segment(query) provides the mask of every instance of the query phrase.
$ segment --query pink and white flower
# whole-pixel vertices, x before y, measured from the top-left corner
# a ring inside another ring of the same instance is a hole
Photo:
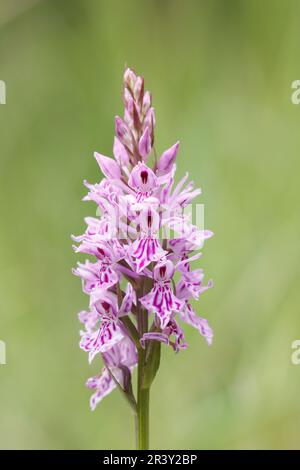
[[[105,365],[99,375],[89,378],[86,383],[88,388],[95,391],[90,399],[90,404],[91,410],[94,410],[99,402],[107,395],[116,388],[117,384],[115,383],[115,379],[123,389],[125,378],[124,373],[124,369],[127,369],[131,373],[137,363],[137,352],[135,347],[129,338],[124,337],[121,341],[106,352],[102,354]]]
[[[83,284],[83,291],[88,294],[89,294],[96,289],[101,288],[106,288],[107,289],[115,285],[120,279],[120,274],[118,268],[118,263],[124,256],[124,251],[122,254],[122,248],[115,244],[100,239],[100,240],[92,242],[83,241],[76,251],[85,253],[96,256],[98,260],[95,264],[87,260],[84,264],[79,262],[77,268],[73,270],[74,274],[82,278]]]
[[[89,297],[89,309],[79,312],[79,319],[82,324],[80,346],[87,353],[90,362],[101,356],[105,364],[100,374],[87,380],[87,386],[95,392],[91,398],[91,409],[95,409],[97,404],[119,384],[126,396],[130,396],[131,375],[138,361],[138,354],[145,349],[146,363],[150,362],[151,351],[160,346],[155,341],[169,345],[177,352],[187,347],[182,324],[192,325],[211,345],[213,334],[207,320],[195,314],[191,301],[199,300],[204,292],[213,285],[211,281],[204,285],[204,271],[198,267],[191,270],[191,262],[199,259],[204,241],[212,236],[212,232],[201,229],[192,224],[186,209],[201,192],[186,175],[176,184],[176,161],[179,149],[179,141],[156,157],[154,145],[155,114],[150,93],[144,89],[144,79],[129,69],[125,70],[123,91],[124,117],[116,116],[113,149],[114,159],[95,152],[95,157],[104,178],[94,185],[84,181],[89,193],[82,199],[96,203],[97,216],[85,218],[87,226],[83,235],[73,236],[75,253],[83,253],[91,258],[79,263],[72,273],[81,278],[83,290]]]
[[[156,265],[153,271],[154,285],[153,289],[145,296],[139,299],[140,301],[147,310],[156,314],[160,321],[160,325],[162,330],[167,326],[175,312],[179,312],[182,305],[182,301],[176,297],[171,287],[171,280],[174,274],[175,270],[173,263],[167,260],[166,261],[162,261]]]
[[[135,259],[136,265],[136,272],[139,273],[151,263],[151,262],[158,261],[169,253],[161,247],[158,236],[159,228],[159,216],[155,210],[150,206],[146,207],[141,212],[139,218],[140,234],[139,238],[132,243],[130,250],[131,256]]]
[[[158,179],[154,172],[143,162],[139,162],[133,169],[131,173],[129,178],[128,183],[131,188],[136,191],[136,201],[140,202],[144,199],[148,198],[150,196],[154,193],[158,186]]]

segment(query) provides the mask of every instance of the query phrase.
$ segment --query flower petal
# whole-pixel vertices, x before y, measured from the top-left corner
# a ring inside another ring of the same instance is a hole
[[[172,169],[173,165],[176,159],[177,154],[179,146],[179,141],[176,143],[162,154],[158,162],[158,166],[159,176],[160,174],[169,173]]]
[[[185,307],[179,311],[179,315],[181,320],[197,329],[201,335],[205,338],[208,344],[211,345],[213,338],[213,331],[209,325],[207,320],[197,315],[192,308],[190,304],[187,303]]]
[[[146,160],[151,150],[151,138],[150,134],[149,129],[147,126],[140,139],[139,144],[139,152],[141,156],[144,161]]]
[[[97,152],[94,152],[94,155],[98,163],[103,174],[108,178],[116,179],[120,178],[121,174],[120,168],[118,164],[112,159],[108,157],[102,155]]]

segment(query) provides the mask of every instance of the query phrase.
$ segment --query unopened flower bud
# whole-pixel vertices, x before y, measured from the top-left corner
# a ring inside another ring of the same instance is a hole
[[[141,77],[137,77],[134,88],[133,93],[134,97],[137,102],[141,103],[143,102],[144,88],[144,79]]]
[[[116,160],[121,166],[126,165],[129,163],[129,157],[127,152],[124,146],[119,140],[116,136],[114,139],[114,143],[113,150],[114,156]]]
[[[151,106],[151,95],[149,91],[146,91],[143,98],[142,111],[143,115],[146,115],[147,112]]]
[[[116,116],[115,121],[115,129],[116,135],[119,139],[124,145],[130,145],[131,143],[131,136],[129,128],[119,116]]]
[[[159,172],[167,173],[171,170],[176,158],[179,146],[179,141],[176,143],[162,154],[158,162],[158,168]]]
[[[128,103],[132,98],[132,96],[130,92],[127,88],[124,88],[123,95],[123,99],[125,107],[129,104]]]
[[[147,126],[141,137],[139,143],[139,153],[145,162],[151,150],[151,138],[150,134],[149,129]]]
[[[149,128],[149,132],[151,137],[151,144],[153,147],[154,137],[155,118],[154,108],[152,106],[148,111],[145,117],[143,124],[143,130],[147,127]]]
[[[124,80],[124,86],[129,88],[133,91],[137,77],[135,73],[129,68],[127,68],[124,73],[123,82]]]

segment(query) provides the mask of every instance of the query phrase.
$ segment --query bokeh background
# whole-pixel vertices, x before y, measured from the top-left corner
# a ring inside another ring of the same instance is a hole
[[[95,183],[102,177],[93,156],[94,149],[111,156],[114,131],[114,115],[122,113],[121,82],[125,62],[145,76],[147,89],[152,90],[157,119],[156,146],[160,152],[178,140],[182,141],[177,165],[180,176],[188,169],[196,183],[202,187],[206,227],[215,231],[215,237],[207,242],[200,265],[215,282],[215,288],[205,293],[197,307],[199,313],[208,318],[216,334],[211,348],[189,327],[186,335],[191,348],[177,355],[164,347],[161,369],[152,389],[151,408],[151,440],[153,449],[252,448],[299,448],[300,391],[300,367],[291,364],[291,341],[300,338],[299,235],[300,106],[291,104],[291,82],[300,78],[299,41],[300,2],[296,0],[150,0],[146,2],[135,0],[0,0],[0,79],[7,83],[7,105],[0,105],[1,211],[0,250],[0,338],[7,344],[7,364],[0,366],[0,448],[80,449],[134,448],[133,421],[129,410],[117,391],[105,399],[93,414],[88,407],[90,393],[83,383],[97,369],[88,365],[86,354],[79,350],[77,312],[88,305],[78,280],[69,272],[77,259],[71,248],[70,233],[80,234],[84,228],[83,217],[95,214],[94,204],[80,202],[85,193],[83,178]]]

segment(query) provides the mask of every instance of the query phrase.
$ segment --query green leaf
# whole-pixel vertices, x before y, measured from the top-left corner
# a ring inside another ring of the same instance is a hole
[[[145,388],[150,388],[151,385],[156,375],[160,365],[161,346],[161,342],[157,341],[150,341],[147,352],[142,387]]]
[[[124,381],[124,390],[111,371],[109,367],[106,366],[109,373],[122,395],[130,406],[136,415],[137,410],[137,406],[135,398],[133,393],[131,379],[131,374],[128,368],[124,366],[124,367],[121,368],[122,370]]]

